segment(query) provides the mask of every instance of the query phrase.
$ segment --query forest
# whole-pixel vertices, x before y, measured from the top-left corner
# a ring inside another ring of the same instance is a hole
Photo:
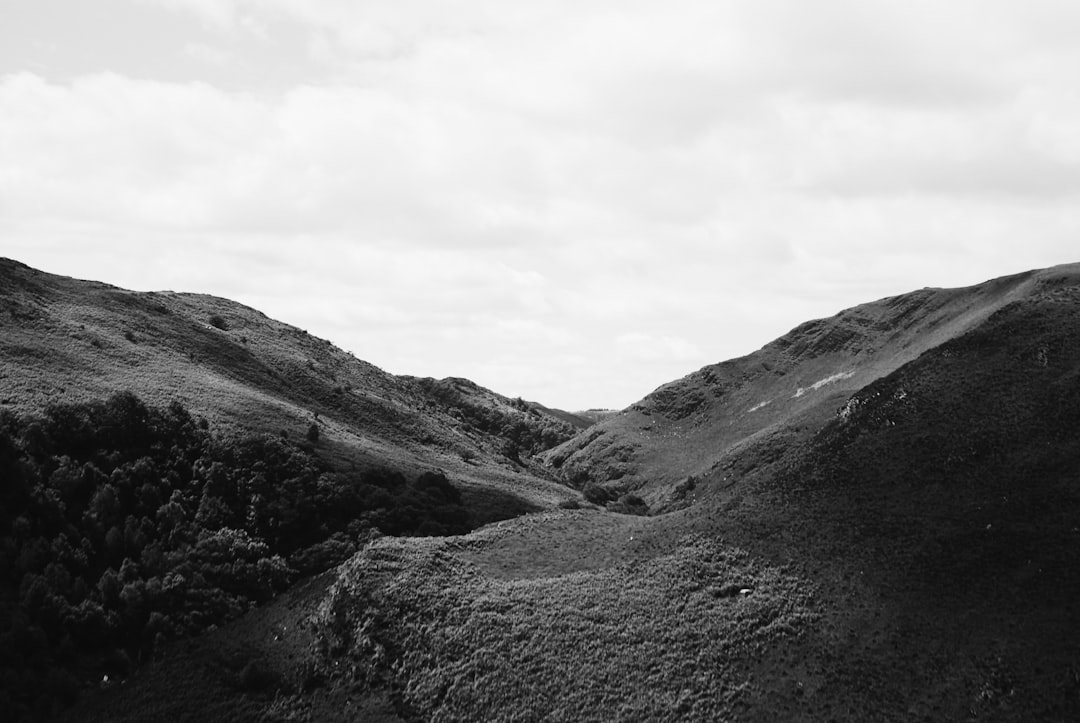
[[[283,435],[235,435],[218,433],[175,401],[164,408],[152,408],[128,391],[95,402],[51,405],[37,416],[21,416],[0,409],[0,707],[15,720],[43,719],[73,702],[84,685],[114,682],[154,655],[164,642],[197,633],[223,623],[279,593],[301,576],[314,574],[341,562],[378,535],[441,535],[467,532],[473,523],[457,491],[441,472],[426,472],[411,480],[393,470],[377,469],[347,474],[327,469],[319,460],[316,434],[297,442]]]

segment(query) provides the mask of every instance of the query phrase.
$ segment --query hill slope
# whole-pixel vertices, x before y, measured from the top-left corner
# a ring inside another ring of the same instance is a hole
[[[313,423],[319,428],[320,454],[338,469],[389,467],[411,473],[442,468],[492,517],[553,505],[568,494],[528,461],[533,453],[575,435],[575,426],[538,405],[512,400],[463,380],[436,381],[391,375],[298,328],[271,319],[253,309],[219,297],[169,292],[132,292],[102,284],[52,275],[0,258],[0,405],[17,412],[40,410],[49,403],[105,398],[117,390],[130,390],[149,403],[163,407],[174,399],[218,428],[281,433],[302,439]]]
[[[572,448],[595,452],[590,470],[625,464],[645,489],[659,492],[686,473],[698,475],[680,510],[646,519],[599,512],[567,512],[514,522],[510,531],[474,533],[458,543],[376,545],[343,567],[319,618],[328,646],[322,659],[334,663],[334,640],[362,663],[346,679],[370,677],[371,653],[383,649],[399,667],[379,683],[394,691],[406,718],[467,720],[480,709],[493,718],[527,717],[670,720],[1074,720],[1080,713],[1080,611],[1073,603],[1080,590],[1080,479],[1076,474],[1080,442],[1080,266],[1023,274],[961,290],[928,290],[871,304],[798,328],[754,356],[709,368],[663,388],[617,419],[551,453],[554,458]],[[601,438],[627,432],[627,422],[656,425],[628,460]],[[760,420],[749,410],[769,399],[774,410]],[[428,571],[424,585],[416,585],[414,565]],[[414,618],[418,599],[434,617]]]
[[[1080,265],[1010,276],[963,289],[927,289],[847,309],[830,318],[807,322],[750,355],[712,365],[665,385],[621,413],[602,422],[546,455],[548,463],[578,487],[589,481],[608,484],[624,492],[636,490],[662,505],[671,486],[691,475],[699,476],[716,470],[725,456],[737,448],[793,425],[813,429],[825,421],[850,394],[915,359],[927,351],[978,326],[1000,308],[1015,301],[1038,295],[1060,283],[1073,283],[1080,274]]]
[[[696,371],[542,456],[576,485],[590,481],[642,492],[662,514],[644,518],[596,508],[531,514],[448,539],[379,539],[338,568],[330,580],[218,631],[197,646],[173,649],[123,687],[88,699],[71,720],[137,720],[156,708],[180,713],[191,692],[171,692],[165,682],[203,668],[236,678],[252,659],[267,659],[267,676],[228,688],[213,682],[215,710],[235,720],[515,720],[921,720],[1070,721],[1080,719],[1080,607],[1080,466],[1080,265],[1010,276],[966,289],[925,290],[868,304],[799,327],[753,355]],[[289,621],[278,637],[260,621]],[[215,659],[213,650],[239,650],[234,659]]]

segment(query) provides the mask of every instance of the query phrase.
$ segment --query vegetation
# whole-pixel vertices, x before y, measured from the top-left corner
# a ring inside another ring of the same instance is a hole
[[[1021,275],[963,290],[928,290],[869,304],[806,324],[754,354],[691,374],[552,450],[535,454],[562,435],[548,410],[459,381],[392,377],[290,327],[228,302],[184,295],[140,295],[15,271],[0,263],[2,405],[26,414],[56,396],[87,399],[127,385],[160,405],[176,397],[211,420],[205,424],[178,405],[151,410],[128,394],[89,405],[52,407],[40,417],[0,416],[0,718],[42,717],[106,674],[114,679],[160,651],[159,641],[205,629],[107,693],[84,696],[66,720],[373,720],[1080,720],[1080,558],[1080,436],[1080,267]],[[448,465],[468,483],[473,520],[491,508],[563,507],[509,520],[460,537],[378,538],[378,533],[434,534],[466,529],[469,519],[449,481],[433,472],[412,480],[387,471],[356,472],[354,465],[377,456],[392,465]],[[225,437],[222,429],[275,430],[272,436]],[[272,595],[274,599],[225,625],[218,624]],[[290,581],[347,559],[331,573]]]
[[[421,720],[731,720],[749,683],[748,663],[781,638],[795,636],[813,619],[811,588],[802,580],[754,561],[742,552],[698,535],[681,540],[673,553],[644,562],[628,562],[597,570],[526,579],[497,579],[487,575],[457,552],[462,545],[485,546],[488,529],[462,541],[381,539],[345,565],[318,616],[324,667],[328,676],[344,676],[369,688],[393,690],[403,717]]]
[[[521,464],[523,459],[552,448],[574,437],[578,430],[567,422],[539,411],[520,398],[510,400],[505,404],[497,404],[490,401],[482,402],[475,395],[479,388],[463,380],[448,379],[444,380],[420,379],[416,381],[422,390],[447,408],[452,416],[484,434],[503,439],[501,451],[504,457]]]
[[[0,579],[0,707],[16,719],[47,716],[73,700],[85,678],[124,675],[165,640],[196,633],[234,617],[285,589],[298,575],[315,572],[346,559],[362,544],[381,533],[435,535],[468,531],[471,521],[456,489],[439,473],[425,473],[410,484],[401,474],[382,470],[347,476],[324,471],[309,451],[270,435],[235,438],[219,437],[176,402],[165,409],[149,408],[132,393],[119,393],[104,402],[51,405],[40,418],[0,414]]]
[[[614,503],[607,506],[610,511],[626,514],[639,515],[644,516],[649,514],[648,506],[642,498],[634,494],[626,494],[621,496]]]

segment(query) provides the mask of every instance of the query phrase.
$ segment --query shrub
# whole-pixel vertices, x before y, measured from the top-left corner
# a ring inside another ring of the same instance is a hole
[[[227,331],[229,326],[226,320],[220,314],[212,314],[209,319],[209,323],[214,327],[220,330]]]
[[[680,497],[684,497],[689,492],[695,489],[697,482],[697,477],[694,475],[690,475],[675,487],[675,494]]]
[[[597,483],[593,482],[589,482],[583,488],[582,493],[586,500],[594,504],[603,505],[616,499],[616,493],[612,490]]]
[[[289,557],[289,565],[303,575],[317,573],[339,564],[353,555],[357,549],[357,545],[342,533],[336,533],[328,539],[299,551]]]
[[[626,494],[621,496],[618,500],[608,506],[609,510],[617,513],[635,515],[646,516],[650,513],[648,507],[644,500],[638,496],[633,494]]]

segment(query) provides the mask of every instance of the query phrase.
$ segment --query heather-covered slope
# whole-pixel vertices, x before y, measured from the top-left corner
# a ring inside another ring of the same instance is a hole
[[[410,474],[433,468],[443,469],[494,516],[504,504],[511,513],[553,504],[567,495],[529,467],[532,453],[572,437],[576,426],[536,405],[509,399],[471,383],[439,382],[391,375],[298,328],[271,319],[253,309],[219,297],[169,292],[132,292],[99,283],[52,275],[0,258],[0,405],[15,412],[38,411],[49,403],[103,399],[120,390],[132,391],[151,405],[164,406],[175,400],[219,429],[280,433],[302,439],[314,424],[319,430],[320,454],[338,468],[393,467]]]

